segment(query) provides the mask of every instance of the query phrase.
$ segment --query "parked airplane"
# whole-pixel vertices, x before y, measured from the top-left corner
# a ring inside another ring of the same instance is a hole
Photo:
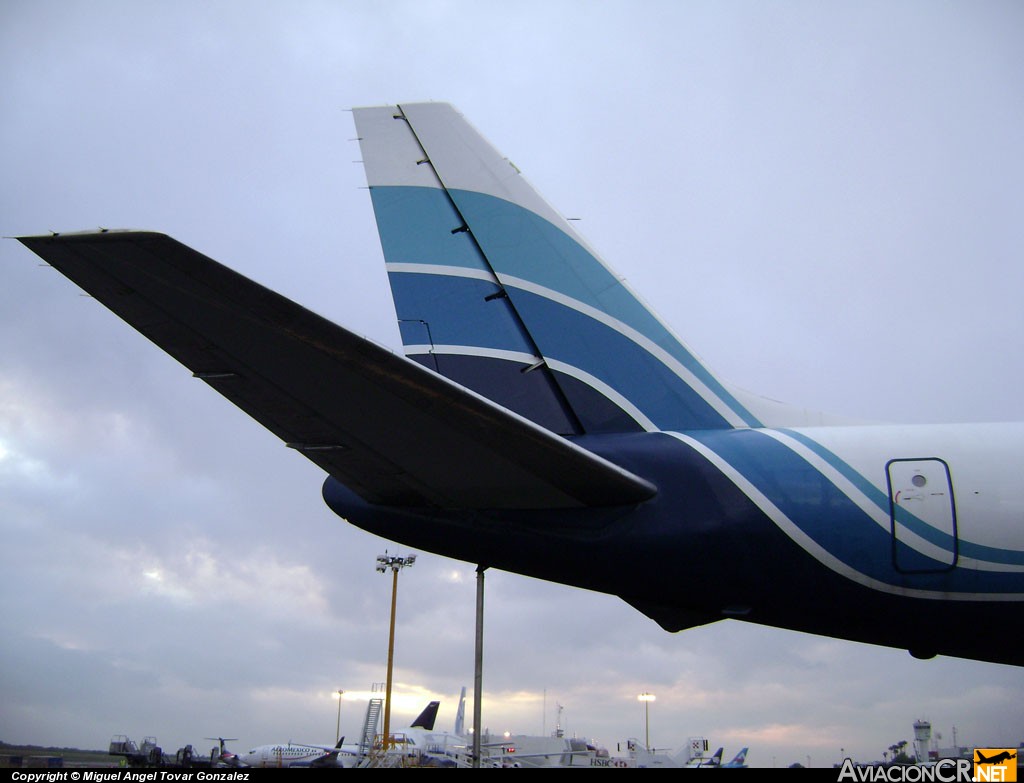
[[[407,728],[397,733],[398,744],[407,751],[412,751],[433,759],[437,765],[454,764],[457,756],[464,756],[468,740],[464,732],[464,721],[466,688],[462,687],[452,733],[435,730],[436,718],[440,702],[431,702],[427,709]]]
[[[219,767],[238,766],[238,756],[227,749],[226,743],[236,741],[237,738],[211,737],[206,737],[205,740],[218,740],[218,746],[211,749],[211,765]]]
[[[744,747],[733,759],[728,762],[721,765],[722,768],[746,768],[747,766],[745,759],[748,751],[748,747]]]
[[[358,527],[421,550],[619,596],[672,632],[726,618],[909,649],[917,658],[941,654],[1023,665],[1024,649],[1010,634],[975,633],[1021,613],[1024,593],[1024,496],[1018,491],[1024,425],[852,426],[745,394],[724,383],[699,360],[497,151],[448,104],[427,103],[357,109],[354,114],[406,356],[401,357],[327,321],[162,234],[107,231],[21,238],[22,242],[326,472],[322,496],[335,512]]]
[[[356,759],[355,751],[343,749],[344,737],[334,746],[302,744],[290,742],[264,745],[253,748],[246,753],[237,756],[237,766],[264,768],[307,767],[339,767],[354,766]]]
[[[357,745],[344,745],[344,736],[333,746],[287,742],[258,746],[236,757],[238,766],[266,768],[289,767],[354,767],[358,761],[359,749]],[[433,731],[440,703],[432,700],[417,717],[408,728],[402,731],[403,736]]]

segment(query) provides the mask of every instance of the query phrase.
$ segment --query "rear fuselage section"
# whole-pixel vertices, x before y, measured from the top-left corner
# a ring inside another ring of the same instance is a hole
[[[366,530],[420,549],[495,568],[621,596],[672,630],[725,617],[907,649],[919,656],[943,654],[1022,664],[1024,655],[976,629],[999,626],[1020,612],[1024,591],[1024,505],[1015,486],[1024,436],[1023,425],[986,425],[838,427],[781,430],[737,429],[579,437],[576,442],[657,485],[657,496],[630,507],[516,511],[379,507],[366,503],[330,477],[324,485],[324,498],[338,514]]]

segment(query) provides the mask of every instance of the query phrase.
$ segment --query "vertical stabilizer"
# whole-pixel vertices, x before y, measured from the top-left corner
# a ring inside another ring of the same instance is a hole
[[[499,153],[448,103],[418,103],[354,110],[375,213],[407,355],[449,377],[555,431],[566,434],[639,430],[727,428],[758,425],[758,420],[690,352],[523,177],[517,168]]]
[[[746,758],[749,748],[744,747],[728,763],[721,765],[725,768],[741,768],[746,767]]]
[[[412,723],[411,727],[424,729],[428,731],[433,731],[440,703],[439,701],[431,701],[417,717]]]
[[[462,686],[454,727],[454,734],[458,736],[465,736],[465,714],[466,692],[466,687]]]

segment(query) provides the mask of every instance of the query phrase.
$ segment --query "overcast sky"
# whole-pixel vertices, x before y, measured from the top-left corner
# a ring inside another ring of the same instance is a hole
[[[399,340],[349,107],[431,99],[451,101],[522,171],[721,377],[771,398],[862,418],[912,422],[1024,420],[1024,263],[1024,5],[1016,0],[816,2],[395,2],[133,2],[2,0],[0,15],[0,235],[106,227],[159,229],[345,326],[397,349]],[[340,521],[320,500],[321,473],[13,240],[2,240],[0,261],[0,741],[104,748],[112,734],[155,735],[166,750],[220,735],[238,738],[235,750],[276,741],[331,741],[342,688],[341,732],[357,734],[371,682],[384,681],[390,580],[373,572],[377,553],[406,551]],[[558,703],[566,730],[611,745],[644,732],[641,691],[652,691],[651,741],[674,752],[700,734],[730,755],[747,744],[753,766],[877,758],[927,717],[948,743],[997,747],[1024,741],[1024,674],[1017,668],[944,658],[922,662],[898,651],[727,621],[672,636],[616,598],[488,571],[484,725],[495,731],[550,732]],[[473,684],[473,566],[424,554],[400,579],[394,726],[407,721],[432,697],[443,700],[439,726],[450,729],[459,687]],[[948,618],[970,627],[969,611]]]

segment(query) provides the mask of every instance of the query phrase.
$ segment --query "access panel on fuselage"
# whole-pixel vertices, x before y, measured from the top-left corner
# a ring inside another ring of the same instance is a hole
[[[892,459],[886,466],[890,506],[894,567],[904,573],[926,573],[950,570],[956,566],[958,554],[957,519],[951,475],[948,464],[940,458]]]

